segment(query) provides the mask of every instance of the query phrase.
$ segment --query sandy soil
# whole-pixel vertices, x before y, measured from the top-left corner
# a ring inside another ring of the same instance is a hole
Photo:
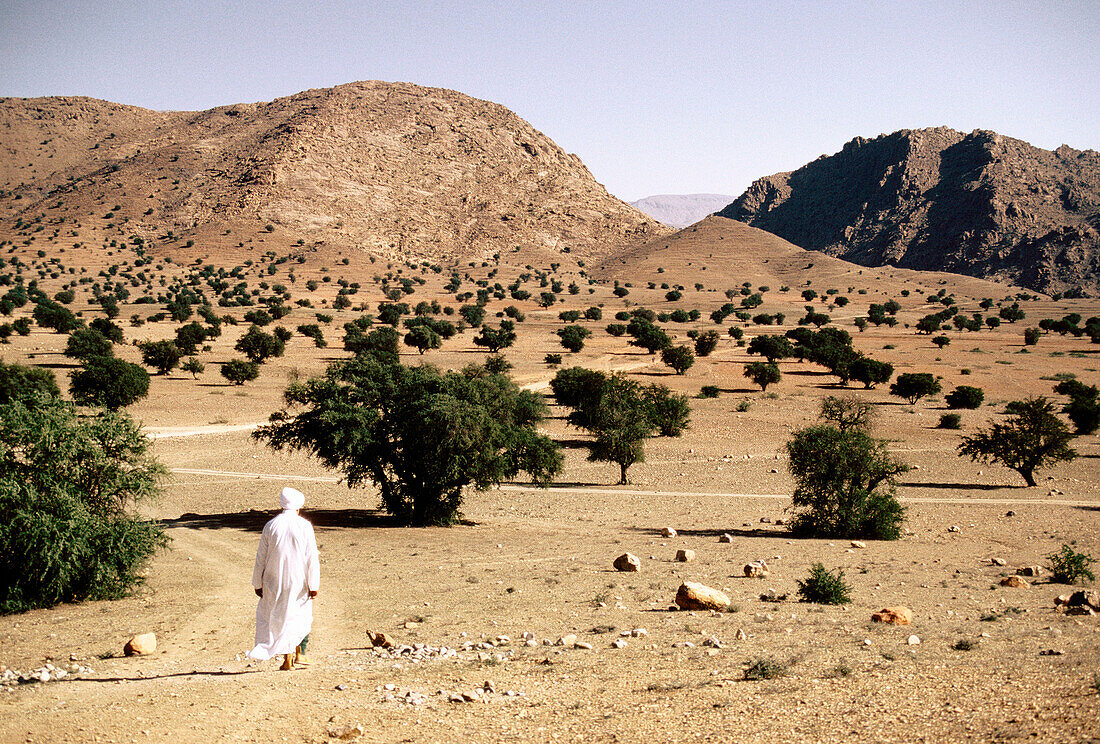
[[[998,581],[1068,543],[1100,556],[1100,444],[1094,435],[1076,440],[1079,460],[1040,472],[1040,486],[1025,489],[1014,472],[957,458],[958,432],[935,429],[943,397],[909,407],[880,389],[851,391],[877,405],[876,432],[917,469],[904,476],[897,492],[909,510],[904,539],[856,549],[844,541],[793,540],[781,524],[792,488],[782,448],[791,431],[813,421],[822,396],[838,392],[833,379],[811,365],[783,361],[784,379],[762,396],[740,374],[747,355],[729,339],[681,377],[601,330],[570,363],[616,370],[693,395],[706,383],[723,388],[718,399],[692,399],[693,427],[683,438],[651,440],[627,487],[616,487],[617,466],[589,462],[557,408],[544,430],[568,444],[561,483],[545,491],[517,482],[466,498],[467,526],[430,530],[393,527],[369,490],[352,491],[302,455],[270,452],[248,436],[277,407],[288,379],[317,373],[337,357],[343,313],[334,322],[328,350],[295,336],[285,357],[268,362],[259,380],[241,388],[224,385],[215,370],[245,327],[230,328],[203,357],[209,369],[196,380],[180,373],[155,379],[150,397],[133,407],[173,475],[149,516],[164,519],[173,547],[153,560],[145,587],[128,600],[69,605],[0,618],[0,662],[18,670],[76,658],[95,671],[78,678],[0,693],[0,742],[326,742],[344,726],[361,724],[367,742],[604,741],[1100,741],[1100,619],[1056,614],[1053,599],[1067,588],[1038,579],[1028,588],[1003,588]],[[944,351],[901,326],[856,333],[856,346],[907,371],[935,371],[949,387],[969,383],[986,389],[986,406],[964,414],[964,433],[985,423],[1005,401],[1050,390],[1054,373],[1073,373],[1090,385],[1099,381],[1095,350],[1086,340],[1049,336],[1024,355],[1018,326],[953,336]],[[322,551],[322,582],[311,649],[316,665],[288,673],[242,659],[252,644],[254,599],[249,582],[258,533],[287,483],[305,490]],[[518,382],[539,390],[550,376],[542,357],[561,350],[553,333],[560,308],[606,302],[603,329],[618,303],[605,288],[547,312],[531,308],[516,348],[506,351]],[[846,607],[823,607],[795,602],[796,583],[815,561],[844,570],[855,600]],[[735,611],[720,614],[669,611],[677,587],[686,578],[728,591]],[[11,344],[6,359],[64,366],[63,337],[37,330]],[[367,631],[383,631],[400,642],[457,649],[455,656],[419,660],[375,656]],[[483,359],[465,333],[423,359],[451,368]],[[743,681],[745,664],[764,655],[789,665],[787,675],[764,681]],[[160,647],[152,657],[121,657],[126,638],[146,630],[156,632]],[[1097,315],[1095,303],[1027,303],[1028,321],[1073,310]],[[913,626],[872,624],[871,612],[898,603],[913,609]],[[626,550],[642,558],[641,573],[615,573],[610,562]],[[773,568],[767,579],[740,579],[742,565],[763,557]],[[833,314],[845,326],[879,296],[853,297],[853,306]],[[715,292],[698,303],[705,320],[673,330],[713,328],[705,315],[725,299]],[[662,291],[638,289],[630,301],[665,308]],[[131,338],[165,337],[167,323],[126,329]],[[487,686],[478,702],[449,702],[450,694]],[[930,310],[913,297],[901,314],[906,323]],[[591,650],[545,644],[572,633]],[[639,627],[647,631],[616,650],[611,641]],[[696,551],[693,564],[673,561],[680,547]],[[802,302],[797,296],[782,301],[792,321]],[[313,313],[297,310],[283,325],[309,322]],[[759,598],[768,588],[790,599],[770,603]],[[466,648],[506,635],[508,645]],[[961,639],[976,643],[969,652],[952,648]],[[667,525],[680,532],[673,540],[658,534]]]

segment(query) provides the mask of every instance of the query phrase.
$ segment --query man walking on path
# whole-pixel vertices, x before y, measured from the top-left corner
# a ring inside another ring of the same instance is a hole
[[[255,647],[247,655],[258,660],[266,660],[280,654],[286,655],[281,670],[291,670],[295,664],[306,665],[311,663],[305,654],[313,618],[313,600],[319,588],[319,571],[318,550],[312,525],[297,513],[306,499],[300,491],[287,487],[282,490],[279,502],[284,511],[269,521],[264,527],[257,552],[252,582],[255,592],[260,599],[256,613]]]

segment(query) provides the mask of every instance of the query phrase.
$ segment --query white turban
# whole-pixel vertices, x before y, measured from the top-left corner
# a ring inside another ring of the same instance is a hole
[[[291,487],[284,487],[281,492],[280,499],[280,505],[284,510],[297,511],[304,505],[305,497],[303,493]]]

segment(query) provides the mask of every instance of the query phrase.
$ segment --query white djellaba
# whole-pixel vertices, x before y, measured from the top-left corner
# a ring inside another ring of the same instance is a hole
[[[254,589],[263,589],[256,613],[255,647],[247,655],[258,660],[266,660],[281,654],[291,654],[310,631],[313,618],[313,602],[308,592],[318,592],[320,579],[317,543],[312,525],[297,513],[306,499],[300,491],[287,487],[282,490],[279,501],[283,511],[264,526],[257,552],[252,582]]]

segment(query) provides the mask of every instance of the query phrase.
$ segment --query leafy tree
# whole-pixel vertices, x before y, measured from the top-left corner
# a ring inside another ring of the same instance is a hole
[[[1063,407],[1063,412],[1067,414],[1074,426],[1076,434],[1081,435],[1094,433],[1100,426],[1100,393],[1096,386],[1087,386],[1076,380],[1071,379],[1060,382],[1055,386],[1054,391],[1060,394],[1067,395],[1071,401]]]
[[[0,359],[0,406],[19,401],[32,406],[36,400],[60,397],[60,391],[53,372],[47,369],[16,364],[6,364]]]
[[[68,337],[64,354],[68,357],[82,360],[91,357],[104,357],[113,356],[113,343],[101,333],[94,329],[85,327],[74,330]]]
[[[271,357],[281,357],[285,350],[285,343],[274,335],[266,333],[253,324],[244,335],[239,339],[234,348],[245,355],[251,361],[261,364]]]
[[[255,380],[259,374],[259,363],[240,359],[234,359],[222,364],[220,368],[220,374],[228,381],[233,384],[241,385],[245,382]]]
[[[344,339],[344,349],[358,355],[368,353],[391,355],[395,360],[399,353],[400,334],[395,328],[388,326],[379,327],[365,334],[356,326],[352,325],[350,329],[345,325],[347,332]]]
[[[205,327],[197,322],[191,322],[176,329],[175,339],[175,343],[177,347],[184,355],[189,356],[194,355],[207,338],[207,331]]]
[[[795,355],[795,350],[789,339],[781,335],[761,335],[751,338],[746,352],[751,355],[759,354],[765,357],[770,365],[780,359],[791,357]]]
[[[695,340],[695,356],[704,357],[708,356],[717,348],[720,337],[718,332],[712,330],[701,333]]]
[[[498,354],[490,354],[485,360],[483,368],[487,373],[497,375],[505,375],[513,369],[513,365],[502,355]]]
[[[110,320],[105,318],[95,318],[89,324],[90,328],[100,333],[106,338],[113,343],[119,344],[124,343],[124,337],[122,329]]]
[[[613,323],[606,326],[606,332],[613,337],[621,337],[626,333],[627,329],[626,325],[619,323]]]
[[[961,385],[956,387],[944,397],[949,408],[954,409],[977,409],[982,403],[984,399],[984,393],[982,389],[974,386]]]
[[[672,346],[671,340],[665,331],[644,318],[637,316],[632,318],[627,327],[627,332],[632,338],[630,345],[640,347],[652,354]]]
[[[1068,445],[1073,437],[1065,424],[1055,415],[1052,402],[1040,396],[1010,403],[1006,408],[1011,417],[1005,423],[994,423],[988,430],[980,430],[973,436],[964,438],[958,449],[959,456],[969,457],[973,461],[1000,463],[1018,472],[1029,486],[1035,486],[1034,470],[1062,461],[1072,461],[1078,454]]]
[[[1033,346],[1037,344],[1042,334],[1040,329],[1036,328],[1027,328],[1024,332],[1024,342],[1026,346]]]
[[[285,392],[287,404],[305,409],[291,418],[285,411],[280,420],[257,431],[255,436],[276,449],[303,449],[317,456],[327,468],[342,470],[350,487],[370,480],[380,491],[383,505],[402,525],[451,524],[458,520],[465,489],[484,490],[523,471],[530,474],[536,485],[546,486],[561,469],[562,457],[556,444],[535,430],[546,411],[540,395],[519,389],[509,378],[474,368],[462,373],[442,372],[431,366],[407,367],[387,358],[369,354],[329,366],[324,376],[291,385]]]
[[[843,431],[832,426],[818,425],[798,431],[787,444],[790,471],[796,482],[792,507],[797,510],[791,522],[791,531],[800,536],[841,539],[898,539],[905,511],[895,497],[893,486],[896,476],[908,470],[908,466],[892,457],[886,450],[884,441],[872,438],[863,428],[853,427]]]
[[[265,310],[261,309],[255,309],[249,311],[244,314],[243,319],[250,324],[260,327],[264,327],[271,324],[274,320],[271,314]]]
[[[31,328],[29,319],[25,317],[20,317],[13,321],[12,325],[15,331],[21,336],[26,336],[30,334]]]
[[[422,325],[415,326],[405,335],[404,340],[405,345],[416,348],[421,355],[430,349],[437,349],[441,347],[442,343],[442,338],[434,331],[429,327]]]
[[[931,373],[902,373],[890,387],[890,394],[898,397],[905,398],[911,404],[915,404],[920,398],[940,393],[941,384],[935,379]]]
[[[593,306],[584,311],[584,319],[596,321],[602,320],[603,315],[601,307]]]
[[[674,370],[677,375],[682,375],[694,364],[695,358],[693,353],[689,347],[685,346],[672,346],[661,351],[661,359],[664,364]]]
[[[940,335],[932,338],[932,342],[941,349],[949,345],[951,341],[950,337],[944,335]]]
[[[49,328],[59,333],[69,333],[82,325],[81,321],[67,308],[62,305],[42,297],[35,306],[31,316],[40,327]]]
[[[494,354],[505,348],[513,346],[517,338],[514,322],[507,320],[502,320],[499,328],[495,329],[487,325],[482,325],[479,333],[473,340],[474,344],[484,347]]]
[[[592,398],[583,400],[576,416],[570,415],[570,422],[583,427],[593,435],[588,460],[596,462],[614,462],[620,466],[620,484],[627,484],[627,471],[633,464],[644,461],[643,441],[654,431],[650,408],[637,383],[617,374],[604,377],[596,395]]]
[[[140,502],[155,498],[166,470],[147,452],[151,443],[127,415],[108,411],[79,415],[71,404],[55,399],[41,399],[32,409],[17,401],[0,407],[0,613],[19,612],[69,601],[123,597],[141,582],[141,572],[151,555],[168,543],[159,524],[133,516],[129,510]]]
[[[591,334],[590,329],[580,326],[570,325],[556,331],[562,346],[569,351],[575,353],[583,349],[585,341]]]
[[[672,393],[665,385],[652,384],[642,388],[642,395],[649,408],[650,419],[654,430],[660,437],[679,437],[690,425],[690,406],[686,395]]]
[[[194,379],[205,370],[205,364],[197,359],[191,358],[181,364],[181,370],[192,374]]]
[[[862,383],[866,389],[874,388],[876,384],[888,382],[892,376],[894,369],[892,364],[876,360],[860,355],[850,364],[849,371],[852,379]]]
[[[1025,312],[1021,310],[1018,303],[1014,303],[1010,307],[1001,307],[998,314],[999,318],[1010,323],[1014,323],[1025,318]]]
[[[485,312],[484,307],[477,305],[463,305],[459,310],[459,314],[470,327],[477,327],[481,325],[484,320]]]
[[[147,396],[149,388],[149,375],[141,366],[110,356],[95,356],[85,359],[82,368],[71,376],[70,391],[74,401],[81,405],[92,406],[101,406],[110,410],[116,410],[130,405]]]
[[[766,392],[766,388],[771,384],[780,382],[782,376],[779,367],[775,363],[753,362],[745,365],[743,375],[761,388],[762,392]]]
[[[164,375],[177,366],[183,355],[174,342],[166,340],[141,343],[139,347],[143,363],[156,370],[158,375]]]
[[[405,303],[378,303],[378,318],[379,322],[395,327],[400,323],[401,317],[409,312],[409,306]]]

